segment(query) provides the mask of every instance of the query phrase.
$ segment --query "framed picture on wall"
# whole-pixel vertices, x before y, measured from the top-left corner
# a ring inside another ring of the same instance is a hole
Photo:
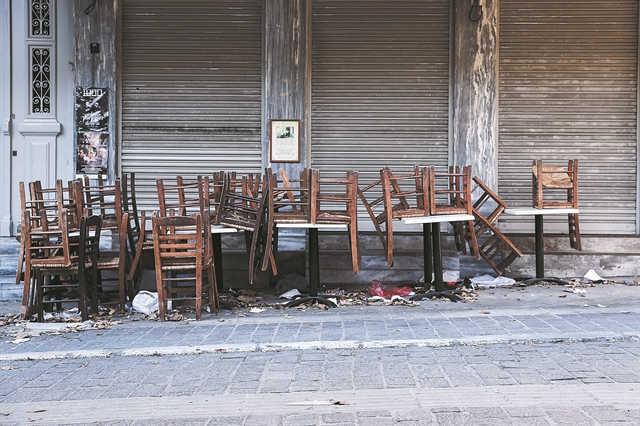
[[[300,163],[300,120],[270,120],[270,162],[275,163]]]

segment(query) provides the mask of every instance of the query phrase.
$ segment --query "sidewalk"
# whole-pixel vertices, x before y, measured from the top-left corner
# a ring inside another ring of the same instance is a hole
[[[227,310],[221,309],[216,315],[204,313],[201,321],[186,320],[162,322],[146,319],[144,315],[135,312],[127,316],[113,316],[107,328],[73,331],[63,323],[40,323],[16,324],[0,328],[0,361],[27,359],[40,359],[187,354],[244,351],[277,351],[289,349],[340,349],[420,346],[434,347],[502,343],[609,340],[627,340],[640,336],[640,286],[620,284],[596,284],[582,289],[588,294],[567,293],[558,285],[547,285],[479,290],[476,302],[454,303],[441,300],[416,302],[420,306],[344,306],[328,309],[272,308],[278,301],[273,294],[265,293],[264,298],[268,308]],[[0,302],[0,313],[19,313],[19,302]]]

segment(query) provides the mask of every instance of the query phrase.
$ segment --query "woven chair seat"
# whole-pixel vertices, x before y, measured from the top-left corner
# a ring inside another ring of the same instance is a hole
[[[543,165],[542,168],[543,174],[542,179],[542,183],[543,187],[547,188],[560,189],[567,189],[572,188],[573,184],[566,170],[562,166],[557,166]],[[533,166],[532,169],[534,175],[538,178],[537,173],[537,167]]]

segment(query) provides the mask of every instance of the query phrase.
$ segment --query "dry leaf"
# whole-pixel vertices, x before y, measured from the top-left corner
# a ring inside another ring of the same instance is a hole
[[[489,314],[492,312],[484,310],[482,311],[480,311],[480,313],[485,314]]]

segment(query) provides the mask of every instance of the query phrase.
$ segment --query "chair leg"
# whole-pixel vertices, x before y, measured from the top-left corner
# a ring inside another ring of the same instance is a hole
[[[25,263],[25,248],[24,243],[25,238],[23,235],[20,240],[19,249],[18,262],[18,266],[16,271],[16,275],[15,284],[19,285],[23,278],[24,277],[23,270]]]
[[[357,232],[357,221],[354,225],[354,220],[349,226],[349,241],[351,253],[352,261],[352,266],[354,274],[359,274],[360,269],[361,265],[361,253],[359,248],[359,244]]]
[[[581,242],[579,226],[579,214],[569,214],[568,217],[570,245],[572,248],[578,251],[582,251],[582,247]]]

